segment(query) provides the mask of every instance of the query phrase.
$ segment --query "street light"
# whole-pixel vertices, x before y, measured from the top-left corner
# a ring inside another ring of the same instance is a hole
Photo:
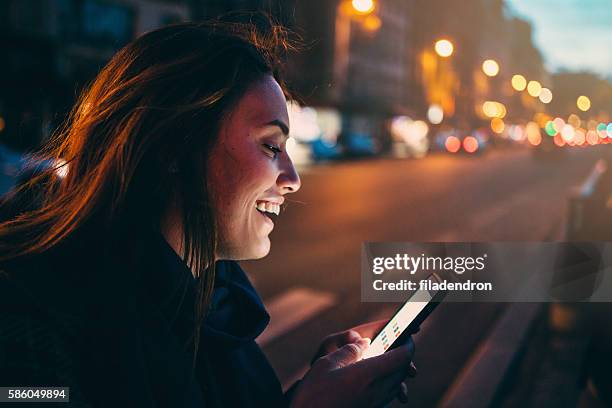
[[[542,85],[537,81],[533,80],[528,82],[527,89],[528,93],[533,97],[538,97],[540,94],[542,90]]]
[[[490,77],[494,77],[498,74],[500,69],[499,65],[495,60],[491,59],[488,59],[484,61],[482,65],[482,69],[485,74]]]
[[[435,44],[435,50],[438,55],[442,57],[448,57],[452,54],[454,50],[454,46],[453,45],[450,41],[445,39],[440,39],[442,40],[438,40]]]
[[[511,84],[512,82],[512,87],[517,91],[522,91],[526,89],[527,83],[526,79],[523,75],[517,74],[512,77]]]
[[[541,92],[540,93],[539,98],[542,103],[547,104],[551,102],[553,98],[553,95],[549,88],[542,88]]]
[[[589,98],[583,95],[578,97],[577,102],[577,106],[580,110],[585,112],[589,110],[591,106],[591,102]]]
[[[485,101],[482,106],[482,110],[485,116],[492,118],[504,118],[507,113],[506,107],[501,103],[494,101]]]
[[[504,121],[500,118],[493,118],[491,121],[491,128],[495,133],[499,134],[503,133],[504,129],[505,129],[505,125]]]
[[[374,9],[374,1],[372,0],[352,0],[352,2],[351,3],[354,11],[359,14],[367,14],[371,13]]]

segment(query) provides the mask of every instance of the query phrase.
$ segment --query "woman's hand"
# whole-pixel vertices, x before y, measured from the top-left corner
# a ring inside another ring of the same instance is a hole
[[[291,407],[305,407],[350,406],[363,407],[382,406],[397,397],[403,402],[407,401],[406,385],[402,382],[406,376],[414,376],[417,372],[411,361],[414,349],[411,339],[406,344],[377,357],[361,360],[362,353],[369,346],[370,338],[383,327],[386,321],[381,321],[363,325],[349,330],[328,336],[323,342],[312,364],[312,368],[306,375],[293,394]]]
[[[340,332],[329,335],[323,340],[319,348],[311,362],[312,365],[315,360],[332,352],[347,344],[355,342],[361,338],[373,339],[388,322],[388,320],[380,320],[368,323]],[[407,343],[408,343],[409,347],[415,348],[410,337]],[[418,329],[409,334],[417,333],[420,330]]]
[[[388,320],[383,319],[358,326],[342,332],[332,334],[326,337],[321,344],[317,352],[311,362],[311,365],[319,358],[324,356],[337,350],[344,345],[357,342],[361,338],[373,339],[388,322]],[[403,403],[408,402],[407,386],[403,381],[400,385],[400,391],[397,396],[398,400]],[[410,369],[408,375],[413,378],[417,372],[416,367],[413,362],[410,362]],[[414,354],[414,344],[411,337],[409,337],[406,344]],[[417,329],[409,334],[417,333],[420,328]]]

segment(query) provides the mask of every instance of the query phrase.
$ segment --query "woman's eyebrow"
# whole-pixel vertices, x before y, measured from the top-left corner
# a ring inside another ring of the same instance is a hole
[[[283,134],[286,136],[289,134],[289,129],[288,125],[283,122],[283,121],[276,119],[265,124],[264,127],[267,126],[275,126],[279,127]]]

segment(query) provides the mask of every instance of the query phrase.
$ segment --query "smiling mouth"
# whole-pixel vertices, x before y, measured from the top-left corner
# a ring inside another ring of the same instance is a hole
[[[280,204],[267,201],[258,201],[256,204],[256,210],[274,222],[277,218],[280,212]]]
[[[259,213],[268,218],[273,222],[276,220],[277,215],[272,213],[264,212],[266,211],[257,210]]]

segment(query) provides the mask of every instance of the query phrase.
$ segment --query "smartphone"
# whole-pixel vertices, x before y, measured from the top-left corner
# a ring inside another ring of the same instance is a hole
[[[410,297],[398,310],[384,327],[375,337],[368,348],[364,352],[362,359],[378,356],[391,349],[405,342],[406,337],[416,330],[442,300],[446,294],[446,290],[419,290],[413,293]],[[433,282],[440,283],[441,279],[437,274],[433,273],[425,279]]]

